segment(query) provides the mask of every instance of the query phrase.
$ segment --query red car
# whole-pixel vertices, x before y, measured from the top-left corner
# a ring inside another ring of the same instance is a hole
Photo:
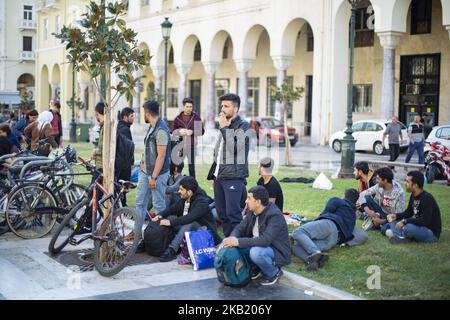
[[[277,143],[281,145],[285,145],[284,128],[284,124],[276,118],[272,117],[253,117],[248,119],[249,124],[250,122],[250,127],[256,131],[259,143],[266,144],[267,147],[271,147],[272,143]],[[298,142],[299,136],[295,129],[296,128],[288,127],[288,135],[290,142],[291,146],[293,146]]]

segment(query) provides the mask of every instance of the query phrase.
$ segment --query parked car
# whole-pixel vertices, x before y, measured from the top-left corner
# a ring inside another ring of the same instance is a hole
[[[372,151],[379,155],[386,154],[386,150],[389,149],[388,139],[387,135],[384,144],[384,149],[382,146],[383,135],[386,128],[390,121],[375,119],[377,120],[365,120],[354,122],[353,127],[352,125],[353,134],[352,134],[356,141],[355,150],[358,151]],[[341,140],[345,137],[345,129],[344,129],[331,135],[329,142],[330,147],[336,152],[341,152],[342,148]],[[407,150],[409,143],[409,138],[407,134],[407,128],[403,123],[399,122],[402,129],[402,135],[403,139],[400,146],[401,150]]]
[[[255,129],[259,143],[264,144],[268,147],[271,147],[273,143],[277,143],[281,145],[285,145],[284,128],[284,124],[279,120],[273,117],[255,117],[246,119],[250,124],[250,128]],[[299,137],[298,133],[296,133],[296,129],[292,127],[288,127],[288,135],[290,142],[291,146],[295,146],[298,141]]]
[[[431,143],[435,142],[439,142],[444,146],[448,148],[450,148],[450,125],[441,125],[443,126],[438,126],[434,127],[428,136],[426,140],[426,144],[424,149],[425,155],[426,156],[430,150],[431,148]]]

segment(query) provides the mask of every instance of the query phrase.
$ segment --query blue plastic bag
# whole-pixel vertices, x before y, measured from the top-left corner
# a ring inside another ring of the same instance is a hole
[[[194,266],[194,270],[198,270],[210,268],[214,267],[215,248],[214,239],[211,231],[207,230],[198,230],[194,231],[186,232],[185,235],[191,261]]]
[[[138,182],[140,171],[140,167],[138,166],[134,166],[136,167],[132,167],[132,171],[130,181],[136,183]]]

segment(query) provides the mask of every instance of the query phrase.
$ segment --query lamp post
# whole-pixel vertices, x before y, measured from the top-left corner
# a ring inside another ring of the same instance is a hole
[[[72,94],[71,103],[72,113],[72,117],[70,125],[70,134],[69,141],[72,142],[77,142],[76,131],[75,112],[75,69],[73,64],[72,66]]]
[[[358,0],[348,0],[351,6],[351,14],[350,37],[350,46],[349,69],[349,81],[348,85],[347,108],[347,123],[346,121],[347,128],[345,131],[346,135],[341,142],[341,167],[339,175],[340,178],[349,178],[353,176],[353,168],[355,157],[355,145],[356,141],[352,135],[353,131],[352,131],[353,93],[353,83],[354,61],[355,30],[356,15],[357,9],[357,4]]]
[[[161,24],[162,31],[162,35],[164,40],[165,52],[164,66],[165,70],[164,75],[164,106],[162,116],[163,119],[167,117],[167,95],[168,87],[167,89],[168,67],[168,42],[170,38],[171,29],[172,27],[172,23],[170,22],[168,17],[165,17],[165,19]]]

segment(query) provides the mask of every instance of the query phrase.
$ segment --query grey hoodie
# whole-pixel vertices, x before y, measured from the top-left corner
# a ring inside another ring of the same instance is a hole
[[[366,203],[365,196],[369,195],[374,197],[375,202],[381,207],[386,214],[397,214],[401,213],[405,211],[405,195],[403,190],[400,184],[395,180],[393,180],[393,188],[388,191],[382,188],[377,184],[370,188],[360,193],[359,203],[362,205]]]

